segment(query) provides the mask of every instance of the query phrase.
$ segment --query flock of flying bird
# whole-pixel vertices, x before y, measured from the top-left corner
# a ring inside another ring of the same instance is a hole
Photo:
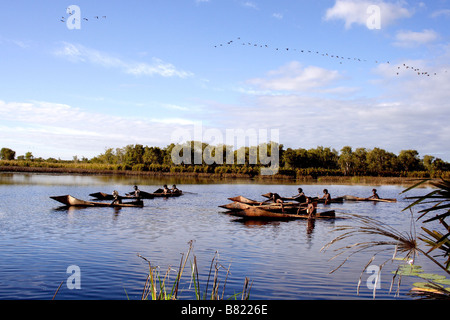
[[[275,47],[275,51],[293,51],[303,53],[315,54],[335,59],[338,59],[340,64],[341,64],[345,61],[368,62],[366,61],[368,60],[354,57],[345,57],[338,55],[321,52],[314,50],[308,50],[292,48],[281,48]],[[415,67],[404,64],[397,67],[396,72],[397,75],[400,75],[400,71],[403,69],[408,71],[412,71],[416,73],[420,76],[426,76],[430,77],[431,75],[436,76],[437,74],[436,72],[432,73],[432,72],[425,71]],[[232,40],[226,42],[226,45],[231,45],[239,43],[244,46],[249,46],[263,48],[269,48],[269,45],[265,44],[264,45],[255,43],[247,42],[243,42],[239,36],[236,41]],[[106,16],[95,16],[92,18],[97,20],[101,19],[106,19]],[[218,44],[213,47],[223,47],[225,44]],[[60,20],[62,22],[66,22],[64,15]],[[87,18],[81,18],[86,21],[90,20]],[[377,60],[373,61],[377,64],[380,62]],[[387,65],[391,62],[386,61]],[[73,13],[69,13],[70,16]],[[444,72],[447,73],[447,70]]]
[[[97,20],[102,19],[106,19],[106,16],[94,16],[92,19],[92,20],[95,19]],[[62,16],[60,20],[62,22],[66,22],[66,17]],[[89,21],[89,19],[84,17],[83,19],[82,17],[82,20],[87,21]],[[74,13],[70,12],[69,11],[69,15],[71,15]]]
[[[339,55],[316,51],[317,50],[310,50],[291,48],[284,48],[274,47],[275,51],[285,51],[297,52],[307,54],[314,54],[335,59],[341,64],[346,61],[359,62],[366,62],[369,60],[353,57],[346,57]],[[407,71],[412,71],[419,76],[426,76],[428,77],[433,76],[437,76],[437,72],[429,72],[409,65],[405,64],[397,65],[395,70],[397,77],[402,70]],[[266,44],[260,44],[242,41],[239,36],[236,41],[234,40],[227,41],[224,45],[223,43],[213,46],[216,48],[221,47],[228,45],[237,45],[254,47],[261,48],[270,48],[270,46]],[[378,64],[381,61],[375,60],[374,63]],[[387,60],[385,63],[390,64]],[[444,72],[447,73],[447,71]]]

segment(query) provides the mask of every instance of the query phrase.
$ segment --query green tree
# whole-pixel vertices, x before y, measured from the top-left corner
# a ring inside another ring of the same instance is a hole
[[[310,166],[310,160],[309,155],[307,150],[302,148],[297,149],[293,149],[289,148],[283,153],[283,161],[286,167],[291,169],[306,168]]]
[[[426,170],[430,172],[433,171],[433,162],[435,158],[434,156],[429,155],[425,155],[423,158],[422,163],[425,169]]]
[[[334,169],[338,167],[338,154],[336,150],[332,150],[328,147],[324,148],[323,146],[319,146],[315,149],[308,149],[309,161],[309,167],[319,168]]]
[[[353,174],[360,175],[368,174],[367,173],[367,150],[364,148],[357,148],[353,153],[353,160],[354,170]]]
[[[341,149],[341,152],[339,156],[338,163],[340,167],[344,174],[345,175],[349,175],[353,173],[354,163],[354,157],[352,149],[350,146],[346,146]]]
[[[172,158],[172,153],[173,149],[177,146],[173,143],[169,144],[171,145],[166,146],[163,150],[163,164],[170,165],[174,164],[173,163]]]
[[[0,159],[3,160],[14,160],[16,152],[11,149],[7,148],[2,148],[0,151]]]
[[[162,164],[164,159],[164,151],[157,147],[149,147],[147,146],[144,148],[143,161],[146,164]]]
[[[143,163],[144,148],[143,145],[137,144],[135,145],[127,145],[125,148],[125,154],[124,161],[125,159],[125,164],[133,166],[134,165]]]
[[[34,155],[33,157],[32,152],[27,152],[25,155],[25,160],[32,160],[34,159]]]
[[[367,153],[367,169],[372,173],[378,173],[378,174],[386,172],[391,172],[396,170],[397,164],[397,156],[394,154],[383,149],[375,148]]]
[[[402,150],[399,154],[397,159],[398,161],[398,165],[400,170],[409,171],[413,171],[420,170],[421,168],[421,164],[419,156],[419,153],[415,150]]]

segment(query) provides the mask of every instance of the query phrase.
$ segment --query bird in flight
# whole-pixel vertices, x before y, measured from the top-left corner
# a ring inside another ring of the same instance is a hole
[[[395,65],[397,66],[392,65],[390,60],[387,60],[385,63],[392,66],[395,71],[395,67],[399,71],[395,73],[398,75],[400,74],[400,70],[403,66],[404,69],[417,72],[417,75],[422,76],[430,76],[430,73],[437,77],[438,73],[436,72],[431,73],[427,72],[418,72],[419,68],[415,68],[404,63],[401,65]],[[345,57],[341,55],[337,55],[329,53],[323,53],[319,51],[315,50],[303,50],[298,50],[298,51],[304,54],[309,53],[321,54],[321,56],[334,58],[341,59],[340,64],[344,64],[341,61],[345,59],[351,61],[352,59],[351,57]],[[264,48],[269,48],[268,44],[257,46],[259,45],[249,42],[239,42],[244,46],[248,46]],[[354,56],[352,61],[359,62],[367,62],[367,59],[362,59]],[[295,48],[290,48],[286,47],[284,52],[292,52],[297,51]],[[372,61],[376,64],[380,64],[384,63],[377,59]],[[234,44],[233,40],[231,40],[226,42],[230,45]],[[274,47],[275,51],[279,51],[279,47]],[[236,39],[241,40],[241,36]],[[224,46],[221,43],[219,46],[220,47]],[[218,48],[218,44],[213,47]]]

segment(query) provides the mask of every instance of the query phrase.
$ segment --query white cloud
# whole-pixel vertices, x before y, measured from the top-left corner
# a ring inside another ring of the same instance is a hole
[[[254,2],[250,1],[245,1],[247,2],[243,2],[242,5],[245,7],[254,9],[258,9],[257,5]]]
[[[402,2],[397,2],[393,3],[377,0],[336,0],[336,1],[333,7],[327,10],[324,18],[326,21],[333,20],[344,20],[346,29],[350,28],[354,24],[367,26],[367,22],[371,14],[367,12],[368,8],[374,5],[380,8],[381,27],[386,26],[401,18],[407,18],[412,16],[413,11],[403,7]]]
[[[186,111],[190,109],[189,108],[173,104],[163,104],[162,106],[165,108],[172,110],[182,111]]]
[[[263,90],[282,91],[292,91],[296,92],[307,91],[313,89],[322,88],[341,78],[338,71],[325,69],[313,66],[303,67],[298,61],[293,61],[278,69],[269,72],[267,77],[263,78],[257,78],[248,80],[247,83],[254,85]]]
[[[88,48],[78,44],[64,43],[62,48],[55,51],[55,55],[63,57],[73,62],[87,62],[107,68],[117,68],[122,69],[124,73],[135,75],[145,75],[149,76],[158,75],[165,77],[175,77],[184,78],[193,76],[193,73],[182,70],[178,70],[174,65],[163,61],[161,59],[153,58],[152,65],[145,62],[129,62],[109,55],[94,49]]]
[[[430,29],[426,29],[420,32],[410,31],[401,31],[397,32],[395,39],[394,45],[402,47],[413,47],[422,45],[430,43],[438,39],[439,37],[438,33]]]
[[[429,61],[421,60],[406,60],[397,62],[378,64],[374,70],[379,80],[372,82],[371,90],[377,90],[377,95],[370,98],[350,88],[335,86],[341,75],[322,69],[309,69],[297,63],[291,63],[276,70],[268,72],[265,78],[247,80],[261,90],[254,91],[241,89],[243,96],[239,103],[229,104],[211,103],[210,105],[217,113],[216,117],[222,127],[233,129],[279,129],[280,142],[287,147],[314,148],[319,145],[340,149],[346,145],[369,148],[380,147],[396,153],[404,149],[417,149],[421,155],[429,154],[441,157],[446,161],[450,161],[450,130],[448,124],[450,110],[447,106],[450,99],[450,66],[447,54]],[[396,75],[398,65],[404,64],[430,72],[432,76],[420,76],[412,70],[403,68],[401,77]],[[326,91],[342,92],[341,96],[337,95],[329,96]]]
[[[273,17],[280,20],[283,19],[283,14],[279,13],[273,13],[272,16]]]
[[[193,75],[193,73],[181,70],[177,70],[175,66],[169,63],[167,63],[159,59],[153,58],[154,63],[150,65],[146,63],[131,64],[126,67],[125,72],[130,74],[137,75],[156,75],[154,74],[160,75],[164,77],[171,77],[175,76],[177,77],[184,78],[189,77]]]
[[[442,16],[446,17],[450,17],[450,9],[444,9],[436,11],[431,14],[431,17],[436,18]]]
[[[174,127],[191,125],[195,122],[185,118],[171,117],[157,119],[153,118],[123,117],[100,113],[87,111],[65,104],[42,101],[12,102],[0,101],[0,112],[3,116],[0,121],[0,140],[6,143],[10,142],[22,149],[16,150],[18,154],[23,154],[28,151],[32,151],[35,156],[50,157],[60,157],[64,159],[69,159],[76,154],[90,157],[100,154],[105,147],[122,147],[126,145],[138,143],[153,146],[164,146],[170,144],[170,134],[162,135],[161,132],[171,132]]]

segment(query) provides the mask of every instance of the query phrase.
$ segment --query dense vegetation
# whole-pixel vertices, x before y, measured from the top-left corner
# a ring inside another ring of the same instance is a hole
[[[174,165],[171,155],[174,148],[181,145],[171,144],[164,148],[143,146],[139,144],[126,146],[122,148],[107,148],[104,153],[89,159],[85,158],[79,159],[75,155],[71,161],[52,158],[44,159],[34,157],[30,151],[15,158],[15,151],[8,148],[1,148],[0,153],[1,166],[14,166],[64,168],[80,168],[96,170],[122,170],[162,172],[191,172],[195,173],[240,174],[258,175],[261,167],[265,166],[258,155],[262,146],[268,149],[267,156],[271,153],[271,144],[252,147],[244,147],[234,151],[228,146],[210,146],[204,143],[190,141],[183,145],[189,147],[191,154],[183,164]],[[375,176],[398,177],[450,177],[450,163],[430,155],[426,155],[421,158],[416,150],[402,150],[398,155],[380,148],[369,149],[363,148],[358,148],[354,150],[348,146],[343,147],[340,151],[321,146],[307,150],[302,148],[294,149],[290,148],[284,149],[283,145],[274,145],[275,149],[279,151],[279,174],[295,177],[308,176],[316,177],[321,176]],[[205,161],[205,153],[215,156],[221,151],[223,161]]]

